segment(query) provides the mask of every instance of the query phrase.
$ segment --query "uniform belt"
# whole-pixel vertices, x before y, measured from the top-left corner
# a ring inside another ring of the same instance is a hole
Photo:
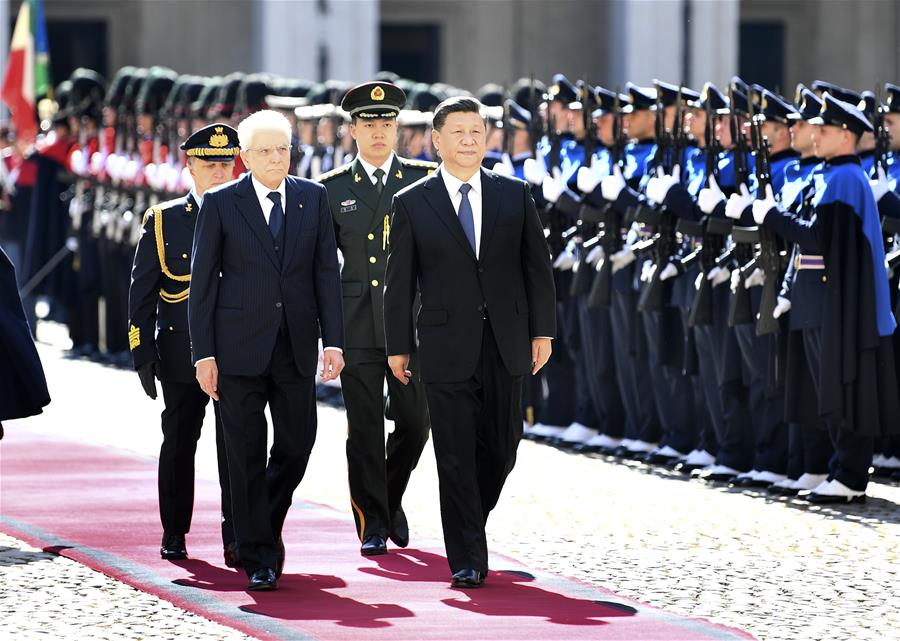
[[[825,261],[823,256],[817,255],[809,255],[797,254],[794,259],[794,266],[795,270],[813,269],[818,270],[825,270]]]

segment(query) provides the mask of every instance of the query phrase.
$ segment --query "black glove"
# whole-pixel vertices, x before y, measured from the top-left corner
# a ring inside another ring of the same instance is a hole
[[[157,396],[157,392],[155,378],[159,378],[159,362],[154,360],[138,368],[137,372],[145,392],[151,399],[156,400]]]

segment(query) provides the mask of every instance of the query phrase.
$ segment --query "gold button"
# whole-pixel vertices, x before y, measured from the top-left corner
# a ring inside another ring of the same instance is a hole
[[[373,264],[377,262],[377,261],[376,257],[373,256],[369,258],[369,262]]]
[[[188,258],[188,254],[184,253],[182,254],[182,258],[186,259]]]
[[[367,237],[369,241],[374,240],[375,237],[373,233],[369,233]]]
[[[371,283],[373,287],[377,287],[379,284],[380,283],[376,280],[372,280]]]
[[[822,283],[827,282],[827,277],[825,276],[822,277]]]
[[[173,326],[169,326],[169,331],[174,331],[174,327]]]

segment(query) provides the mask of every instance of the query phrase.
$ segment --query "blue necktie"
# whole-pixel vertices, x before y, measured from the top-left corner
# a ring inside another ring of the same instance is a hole
[[[476,244],[475,228],[473,211],[468,197],[468,193],[473,187],[467,183],[463,183],[458,190],[462,196],[458,212],[459,221],[474,253],[477,255]]]
[[[284,223],[284,213],[281,202],[281,197],[279,192],[275,191],[276,192],[270,192],[267,197],[273,202],[273,207],[270,213],[268,224],[273,238],[277,239],[280,233]]]

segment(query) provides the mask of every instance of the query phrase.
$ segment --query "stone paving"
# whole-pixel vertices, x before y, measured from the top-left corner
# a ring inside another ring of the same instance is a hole
[[[575,454],[523,441],[515,469],[487,528],[495,567],[502,567],[501,551],[540,568],[579,578],[672,612],[699,617],[742,628],[765,640],[900,640],[900,486],[871,483],[868,504],[843,508],[812,507],[795,500],[773,499],[764,493],[710,486],[669,471],[605,457]],[[247,637],[123,585],[71,561],[38,552],[7,536],[0,538],[0,584],[13,588],[0,590],[0,612],[14,612],[16,638],[238,639]],[[7,424],[7,436],[23,429],[57,433],[155,456],[159,443],[158,413],[163,404],[146,399],[135,374],[79,361],[62,360],[57,350],[41,347],[54,401],[43,416]],[[320,406],[318,437],[308,472],[295,498],[327,504],[342,510],[349,509],[344,458],[345,417],[342,411]],[[414,536],[441,537],[433,453],[429,444],[412,479],[404,504]],[[198,475],[215,478],[213,429],[205,429],[198,451]],[[36,588],[18,588],[30,577],[38,581]]]

